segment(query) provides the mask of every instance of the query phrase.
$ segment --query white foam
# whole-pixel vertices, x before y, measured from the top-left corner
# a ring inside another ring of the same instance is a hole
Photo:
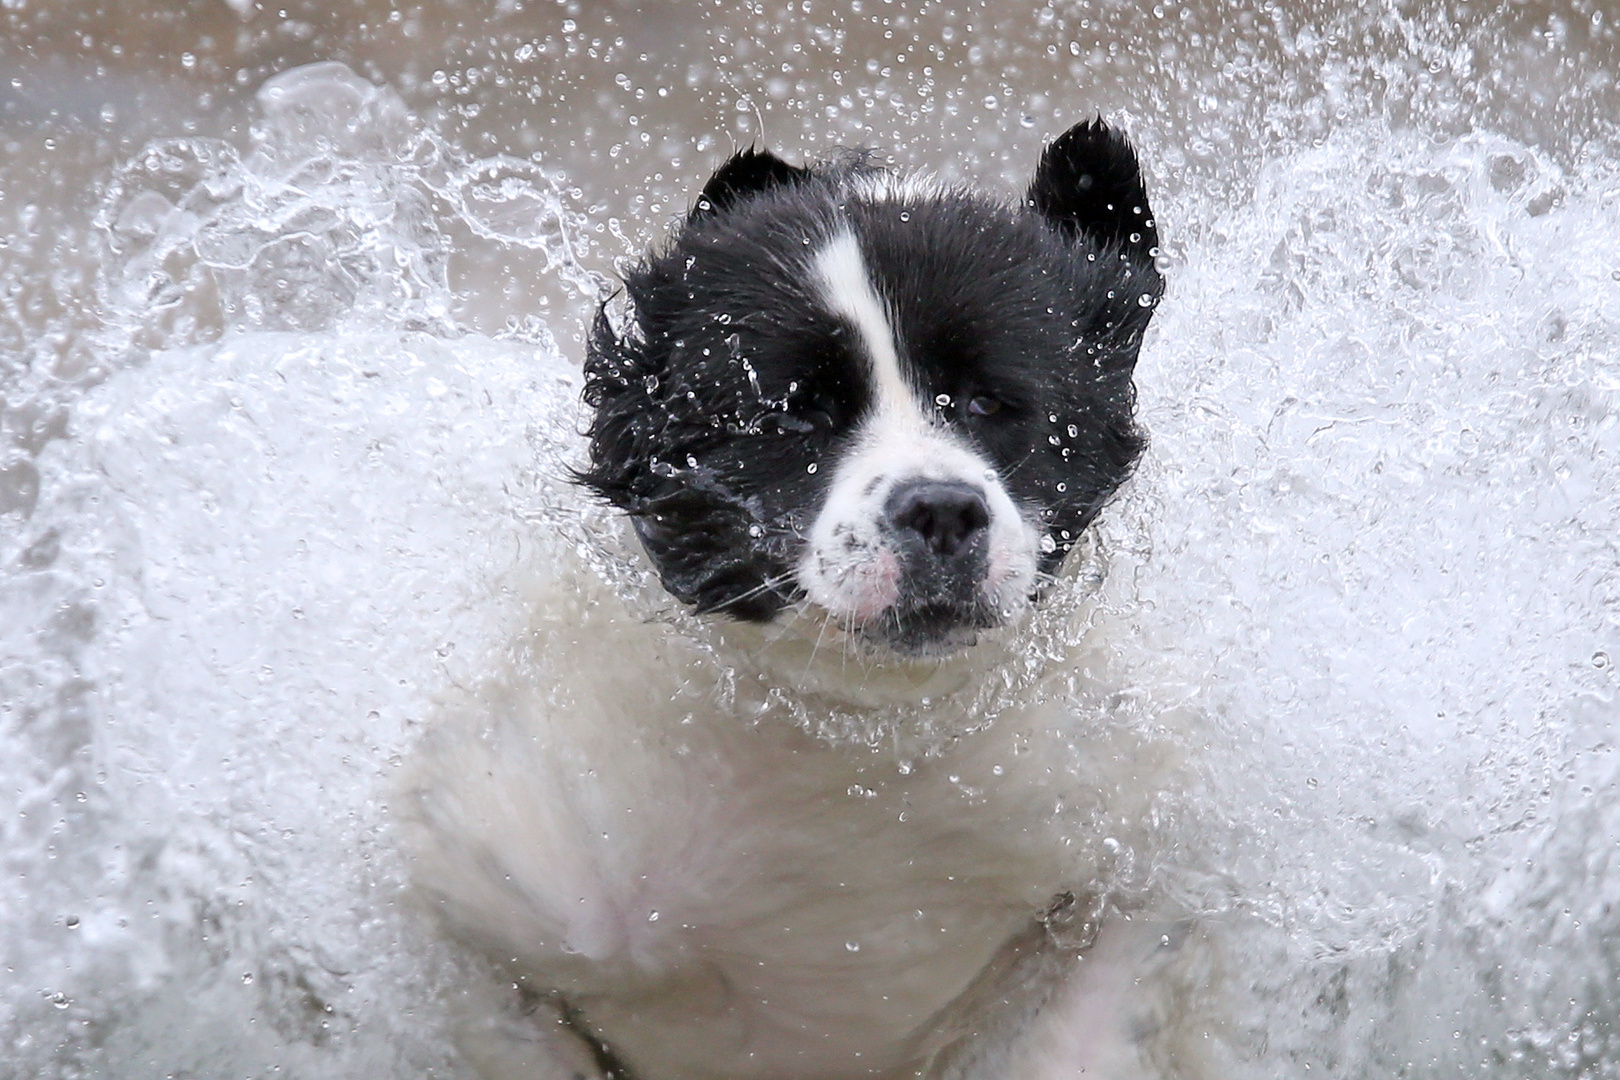
[[[1442,142],[1368,122],[1269,161],[1254,189],[1156,199],[1159,226],[1180,248],[1137,378],[1152,448],[1135,482],[1102,517],[1101,667],[1043,673],[1054,641],[1085,629],[1086,606],[1062,593],[1036,616],[1029,651],[1008,656],[1002,693],[1076,693],[1118,679],[1097,721],[1155,730],[1174,714],[1203,779],[1156,811],[1168,850],[1132,852],[1142,881],[1224,922],[1234,1075],[1411,1075],[1603,1075],[1619,974],[1608,943],[1620,932],[1615,762],[1620,422],[1620,225],[1614,164],[1595,151],[1576,169],[1489,133]],[[439,688],[476,672],[524,618],[504,576],[593,546],[558,478],[576,435],[574,370],[544,344],[460,335],[439,263],[455,204],[408,193],[467,190],[372,145],[323,150],[287,126],[245,156],[196,138],[162,144],[125,179],[124,247],[109,254],[98,360],[122,371],[72,405],[68,432],[38,457],[38,503],[9,502],[0,549],[0,843],[8,875],[0,901],[0,1032],[18,1074],[381,1076],[456,1075],[438,991],[461,984],[468,963],[404,913],[384,793]],[[818,713],[830,739],[871,719]],[[503,220],[483,195],[473,208],[494,232]],[[358,108],[393,114],[352,85]]]

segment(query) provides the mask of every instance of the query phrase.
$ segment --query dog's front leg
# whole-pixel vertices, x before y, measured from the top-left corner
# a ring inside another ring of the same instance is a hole
[[[469,990],[453,1032],[458,1051],[483,1080],[635,1080],[632,1075],[563,999],[554,995],[532,995],[498,1000],[492,985],[479,992]]]
[[[920,1045],[925,1063],[917,1074],[925,1080],[1098,1080],[1144,1080],[1148,1076],[1126,1024],[1123,1003],[1141,954],[1143,934],[1121,915],[1104,921],[1100,900],[1064,893],[1022,932],[1009,939],[967,989],[930,1023]]]

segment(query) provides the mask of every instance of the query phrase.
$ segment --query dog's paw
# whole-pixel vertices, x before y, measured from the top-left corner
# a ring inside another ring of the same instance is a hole
[[[515,1016],[501,1009],[482,1016],[464,1016],[456,1026],[454,1040],[461,1056],[483,1080],[616,1080],[612,1073],[601,1068],[595,1048],[569,1024],[559,1009],[544,1001],[529,1015]]]
[[[1077,897],[1073,892],[1065,892],[1055,897],[1039,919],[1052,943],[1063,951],[1081,952],[1090,948],[1096,941],[1102,920],[1103,904],[1100,898],[1089,894]]]

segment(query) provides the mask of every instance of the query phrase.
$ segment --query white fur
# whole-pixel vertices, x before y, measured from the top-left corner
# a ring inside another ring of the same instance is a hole
[[[587,566],[534,586],[532,629],[483,682],[450,701],[407,775],[406,817],[419,880],[441,915],[538,991],[557,991],[646,1080],[896,1080],[917,1075],[962,1080],[1144,1078],[1121,1005],[1132,967],[1113,930],[1084,959],[1029,946],[1033,918],[1065,889],[1081,893],[1099,877],[1101,807],[1074,804],[1108,791],[1108,827],[1127,845],[1167,767],[1165,756],[1121,729],[1098,724],[1077,754],[1077,700],[1041,692],[1005,704],[986,730],[969,687],[986,678],[980,651],[941,662],[874,663],[832,653],[777,655],[753,628],[654,624],[636,614]],[[978,733],[946,738],[915,758],[819,739],[802,729],[802,710],[889,710],[865,694],[870,686],[895,702],[936,697],[928,722]],[[558,1048],[554,1013],[524,1036],[521,1021],[474,1023],[467,1040],[485,1075],[509,1080],[573,1076],[579,1053]],[[818,690],[796,691],[782,674],[792,667]],[[1091,662],[1071,655],[1063,667],[1077,671]],[[841,684],[853,697],[825,696]]]
[[[988,571],[983,589],[988,602],[1008,619],[1026,604],[1038,561],[1039,523],[1020,514],[992,464],[936,421],[933,403],[922,401],[906,379],[899,355],[903,346],[895,334],[884,303],[875,290],[853,231],[841,229],[815,256],[813,268],[829,310],[854,325],[860,337],[876,391],[873,405],[859,427],[852,447],[836,464],[825,501],[814,520],[796,576],[810,598],[838,622],[859,628],[880,616],[898,599],[900,567],[884,528],[883,509],[896,485],[913,480],[962,481],[982,489],[990,513]]]
[[[823,296],[831,311],[849,320],[860,334],[876,389],[877,412],[916,412],[914,393],[907,384],[900,363],[897,341],[884,303],[874,290],[854,231],[844,228],[834,235],[815,257],[815,271],[823,289]]]

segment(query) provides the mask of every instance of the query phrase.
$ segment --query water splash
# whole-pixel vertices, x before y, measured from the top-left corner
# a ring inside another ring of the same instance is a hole
[[[581,216],[540,164],[503,157],[470,160],[413,117],[393,90],[373,85],[336,62],[297,67],[267,81],[256,96],[261,111],[245,155],[226,140],[190,136],[155,140],[116,172],[97,217],[110,253],[100,290],[111,350],[173,348],[253,330],[358,332],[386,325],[447,336],[459,332],[449,268],[453,229],[464,228],[485,240],[542,253],[545,270],[587,297],[599,294],[603,283],[581,267],[577,249],[588,233]]]
[[[1080,701],[1095,731],[1174,743],[1196,767],[1186,789],[1151,807],[1156,850],[1116,844],[1122,883],[1201,909],[1227,936],[1224,1027],[1240,1075],[1613,1076],[1617,973],[1615,666],[1620,570],[1614,543],[1620,293],[1615,164],[1601,144],[1561,157],[1487,130],[1454,104],[1431,126],[1349,119],[1374,97],[1344,65],[1344,40],[1305,41],[1294,26],[1289,48],[1319,66],[1298,86],[1272,58],[1231,70],[1185,157],[1207,165],[1238,140],[1256,179],[1227,168],[1160,201],[1173,283],[1141,365],[1141,408],[1154,448],[1068,592],[1034,617],[1035,657],[1011,651],[967,711],[985,715],[1040,693]],[[531,159],[466,156],[381,88],[322,65],[272,80],[246,145],[195,136],[156,140],[118,168],[96,219],[107,249],[87,299],[92,330],[30,337],[39,364],[8,384],[0,488],[0,846],[7,854],[0,1026],[18,1073],[394,1075],[457,1074],[437,990],[467,983],[465,964],[393,907],[403,875],[387,837],[386,782],[444,686],[469,684],[524,626],[523,576],[553,564],[597,576],[656,625],[699,640],[706,631],[658,594],[619,522],[576,514],[560,468],[576,450],[575,377],[538,328],[498,342],[465,331],[456,258],[484,249],[532,252],[579,296],[597,293],[573,195]],[[918,754],[950,736],[922,714],[854,712],[799,699],[783,710],[825,738]],[[1440,65],[1433,101],[1471,58],[1393,9],[1373,29],[1417,42],[1377,70]],[[1085,68],[1141,79],[1145,45]],[[1096,644],[1097,668],[1046,676]],[[874,115],[853,89],[836,115]]]

